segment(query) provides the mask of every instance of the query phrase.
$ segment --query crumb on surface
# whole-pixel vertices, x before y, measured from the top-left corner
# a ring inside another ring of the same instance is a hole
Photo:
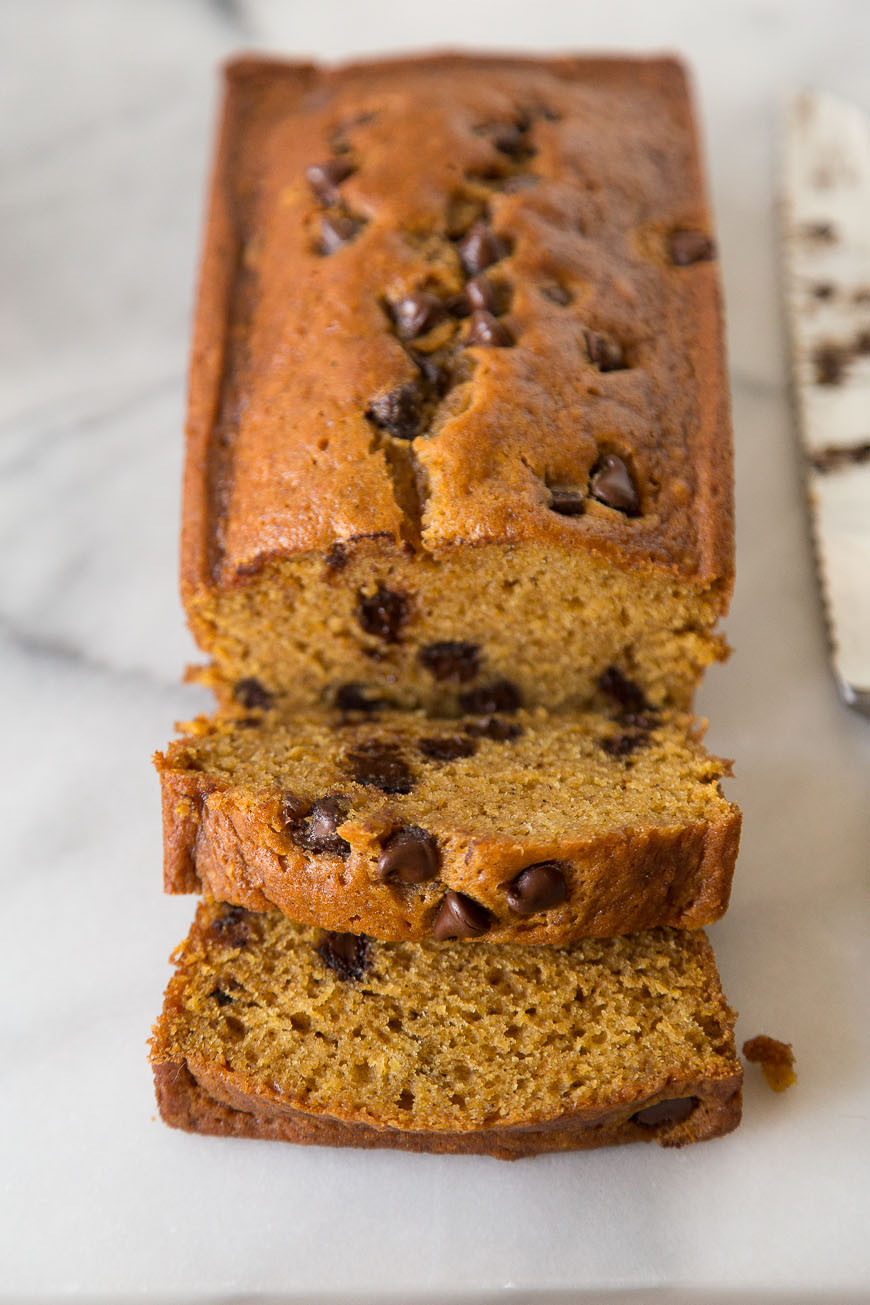
[[[766,1082],[776,1092],[784,1091],[798,1081],[794,1066],[795,1060],[792,1045],[763,1035],[759,1035],[743,1043],[743,1055],[750,1062],[760,1064]]]

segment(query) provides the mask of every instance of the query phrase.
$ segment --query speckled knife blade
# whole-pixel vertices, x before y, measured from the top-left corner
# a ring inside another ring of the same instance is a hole
[[[870,715],[870,119],[858,107],[829,95],[802,93],[790,103],[787,123],[783,215],[784,288],[792,348],[792,376],[803,448],[819,571],[827,616],[834,669],[844,700],[851,706]]]

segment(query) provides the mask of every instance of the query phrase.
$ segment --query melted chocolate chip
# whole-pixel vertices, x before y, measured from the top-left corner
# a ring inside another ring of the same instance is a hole
[[[360,980],[369,967],[371,958],[371,948],[369,939],[364,935],[355,935],[350,933],[328,932],[316,948],[317,953],[328,967],[343,981]]]
[[[345,760],[354,779],[362,785],[377,788],[389,794],[408,794],[413,787],[414,777],[403,758],[397,745],[376,739],[360,743],[346,754]]]
[[[564,902],[567,896],[567,886],[562,867],[555,861],[534,864],[521,871],[507,886],[507,898],[509,906],[519,915],[528,916],[551,908]]]
[[[464,727],[464,731],[472,737],[477,738],[484,738],[496,741],[503,741],[512,740],[520,736],[523,732],[522,728],[518,723],[496,716],[489,716],[476,721],[469,722]]]
[[[315,196],[324,204],[331,205],[338,201],[338,185],[349,177],[355,171],[354,167],[348,159],[334,158],[323,163],[309,166],[306,171],[306,178]]]
[[[602,456],[594,466],[590,475],[589,490],[593,497],[606,506],[619,511],[630,517],[638,516],[640,509],[640,503],[637,489],[626,464],[618,455],[610,453]]]
[[[460,705],[464,713],[471,715],[488,715],[499,712],[515,712],[522,704],[522,696],[518,688],[507,679],[499,679],[489,684],[467,691],[460,695]]]
[[[234,999],[218,986],[212,991],[211,995],[220,1007],[225,1007],[233,1003]]]
[[[553,302],[561,306],[567,306],[573,301],[573,297],[570,291],[565,287],[559,284],[555,284],[540,287],[540,293]]]
[[[375,425],[397,438],[410,440],[416,437],[420,428],[424,397],[419,384],[413,381],[406,381],[372,399],[366,411],[366,417]]]
[[[398,335],[403,339],[411,339],[425,334],[442,320],[446,314],[444,303],[433,294],[423,291],[418,291],[402,298],[392,306],[392,316]]]
[[[551,494],[550,509],[560,515],[571,517],[580,516],[584,511],[584,497],[576,490],[556,488],[551,488]]]
[[[517,161],[530,157],[533,152],[526,141],[523,127],[515,123],[497,124],[493,130],[491,138],[494,145],[500,152]]]
[[[339,541],[331,545],[325,556],[325,564],[331,571],[336,572],[342,570],[347,565],[348,559],[348,554],[346,546]]]
[[[337,688],[335,696],[335,706],[344,712],[356,712],[371,713],[388,706],[387,700],[375,694],[363,684],[356,682],[350,682]]]
[[[253,935],[253,931],[249,922],[250,912],[239,906],[225,906],[221,914],[211,923],[210,930],[213,937],[226,947],[242,949],[250,942]]]
[[[359,594],[356,612],[357,618],[362,628],[366,633],[377,637],[388,643],[399,643],[401,629],[408,617],[408,600],[404,595],[380,586],[373,595]]]
[[[266,710],[271,707],[273,699],[271,694],[256,678],[250,677],[238,681],[234,687],[233,694],[235,701],[248,710]]]
[[[619,342],[605,335],[587,329],[584,334],[586,350],[590,362],[602,372],[607,372],[624,369],[626,365],[623,347]]]
[[[445,761],[450,761],[473,755],[476,750],[476,742],[471,738],[464,738],[456,736],[422,737],[418,742],[420,752],[430,760]]]
[[[643,733],[626,733],[601,739],[600,744],[604,752],[613,757],[621,757],[629,755],[645,742],[647,741],[647,736]]]
[[[469,276],[475,276],[506,256],[509,251],[507,244],[497,236],[483,220],[477,220],[466,234],[458,243],[457,250],[464,269]]]
[[[450,939],[463,939],[481,936],[488,931],[492,917],[487,909],[466,895],[451,890],[446,894],[433,920],[432,933],[434,938],[439,941]]]
[[[480,650],[478,645],[464,641],[440,641],[424,646],[419,655],[421,663],[433,676],[436,680],[462,683],[474,679],[480,672]]]
[[[363,222],[343,214],[326,214],[321,218],[318,251],[321,255],[327,256],[333,254],[356,237],[363,228]]]
[[[307,811],[293,795],[287,794],[284,799],[281,814],[289,834],[298,845],[316,854],[335,854],[346,860],[351,850],[349,843],[338,834],[337,829],[346,819],[350,805],[347,796],[340,794],[334,794],[316,800]]]
[[[439,857],[437,842],[431,834],[417,826],[407,826],[388,837],[376,868],[381,881],[416,884],[429,881],[438,875]]]
[[[610,665],[600,676],[598,680],[598,687],[605,695],[617,703],[627,712],[636,713],[642,713],[650,709],[642,689],[627,677],[616,667]]]
[[[702,231],[695,229],[679,229],[672,232],[669,238],[668,245],[671,262],[676,266],[687,266],[703,261],[711,261],[715,256],[715,246],[710,237]]]
[[[690,1116],[699,1103],[699,1098],[692,1096],[661,1101],[636,1112],[632,1117],[633,1122],[649,1128],[682,1122]]]
[[[487,347],[510,347],[514,342],[512,335],[504,325],[492,313],[485,310],[477,309],[472,313],[469,331],[464,343],[468,347],[478,346]]]

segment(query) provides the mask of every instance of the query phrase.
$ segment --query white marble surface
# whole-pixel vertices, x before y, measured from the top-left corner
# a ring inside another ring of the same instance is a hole
[[[0,686],[3,706],[3,1000],[0,1006],[0,1296],[10,1300],[71,1296],[170,1300],[441,1301],[653,1299],[670,1287],[687,1300],[866,1300],[870,1291],[870,1119],[867,999],[870,724],[840,707],[828,674],[784,385],[772,227],[773,137],[778,101],[791,84],[818,84],[870,104],[870,7],[863,0],[618,3],[318,0],[317,4],[186,0],[5,0],[0,10]],[[701,90],[728,301],[738,454],[739,585],[729,630],[739,653],[704,689],[713,746],[738,759],[732,794],[745,805],[745,836],[731,913],[713,932],[742,1039],[763,1030],[795,1042],[801,1082],[785,1097],[774,1097],[749,1070],[744,1127],[728,1140],[674,1154],[647,1147],[502,1165],[485,1160],[333,1152],[185,1137],[156,1123],[144,1045],[168,973],[165,958],[193,914],[190,900],[161,897],[158,791],[147,757],[202,700],[178,678],[192,651],[177,604],[175,578],[183,385],[192,281],[218,58],[241,46],[337,56],[360,51],[459,44],[525,48],[677,48],[693,61]]]

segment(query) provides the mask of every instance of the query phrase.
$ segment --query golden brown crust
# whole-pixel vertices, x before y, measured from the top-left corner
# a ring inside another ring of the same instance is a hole
[[[639,1141],[656,1141],[664,1147],[677,1147],[726,1135],[739,1125],[741,1114],[741,1077],[673,1084],[667,1092],[668,1098],[696,1096],[700,1103],[687,1122],[647,1128],[631,1119],[632,1113],[664,1098],[664,1094],[643,1099],[614,1110],[584,1112],[582,1116],[537,1125],[465,1132],[399,1130],[304,1113],[278,1101],[265,1102],[261,1095],[238,1086],[230,1074],[215,1067],[199,1068],[195,1077],[186,1061],[168,1061],[154,1065],[155,1087],[160,1114],[166,1124],[193,1133],[290,1142],[299,1145],[322,1145],[361,1148],[386,1148],[417,1152],[486,1155],[503,1160],[513,1160],[545,1153],[584,1150]]]
[[[183,587],[189,607],[194,595],[241,582],[266,559],[328,550],[338,540],[377,534],[436,555],[464,545],[508,540],[598,551],[629,567],[670,572],[684,582],[717,589],[724,608],[732,582],[730,447],[717,278],[713,262],[673,268],[663,256],[670,230],[710,228],[683,71],[673,60],[466,58],[452,55],[324,70],[251,59],[231,67],[203,260],[191,374],[184,518]],[[457,191],[488,206],[494,230],[514,243],[498,270],[513,289],[507,321],[516,346],[469,350],[475,366],[470,388],[459,385],[430,434],[406,442],[374,431],[364,412],[372,396],[408,379],[415,369],[384,315],[383,300],[411,292],[432,276],[443,293],[460,274],[447,212]],[[342,186],[343,204],[367,222],[360,235],[328,258],[311,252],[321,207],[304,180],[305,167],[323,161],[340,126],[360,166]],[[624,454],[641,486],[643,513],[633,519],[591,500],[583,517],[565,517],[549,510],[549,485],[585,483],[601,449]],[[484,174],[501,164],[480,125],[509,120],[520,111],[532,114],[536,185],[510,193]],[[585,355],[585,327],[623,336],[635,366],[601,375]],[[542,282],[568,283],[576,299],[565,308],[537,293]]]

